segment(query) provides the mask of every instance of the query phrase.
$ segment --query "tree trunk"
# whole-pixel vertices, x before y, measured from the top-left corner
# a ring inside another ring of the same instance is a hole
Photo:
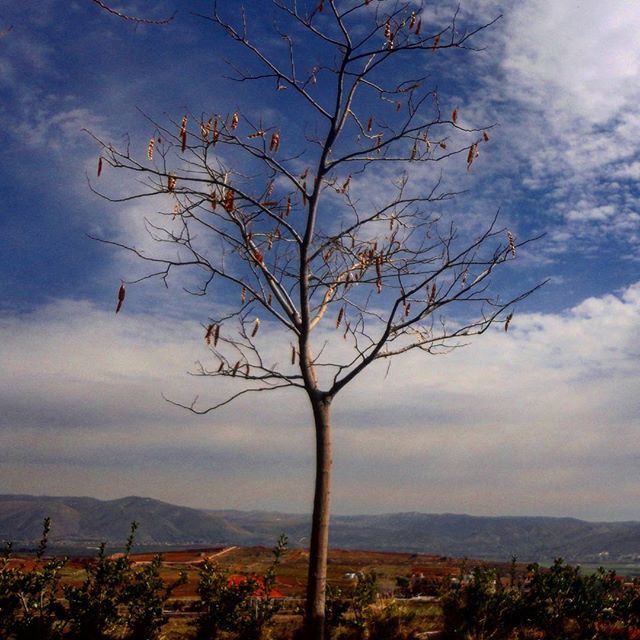
[[[324,640],[325,622],[325,601],[328,547],[332,458],[331,441],[331,420],[330,399],[325,398],[311,397],[316,435],[316,475],[308,574],[306,604],[305,640]]]

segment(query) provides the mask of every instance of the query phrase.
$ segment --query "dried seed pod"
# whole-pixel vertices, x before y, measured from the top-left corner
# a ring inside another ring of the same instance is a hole
[[[180,212],[180,207],[179,203],[175,203],[172,212],[172,218],[174,221],[176,217]]]
[[[240,298],[241,298],[241,302],[243,305],[246,301],[246,287],[243,285],[241,289],[241,293]]]
[[[272,302],[272,295],[273,294],[269,293],[267,299],[267,305],[270,306],[271,306]]]
[[[291,350],[291,364],[294,365],[295,365],[296,361],[296,349],[294,345],[291,345],[292,349]]]
[[[274,132],[271,137],[270,146],[270,151],[274,153],[278,151],[280,144],[280,134],[276,132]]]
[[[213,338],[213,343],[214,347],[216,347],[218,343],[220,334],[220,325],[216,324],[214,331]]]
[[[419,18],[417,23],[415,31],[415,35],[420,35],[421,29],[421,18]]]
[[[256,318],[254,322],[253,329],[251,333],[252,338],[256,336],[259,330],[261,322],[259,318]]]
[[[212,210],[215,211],[217,207],[218,201],[216,192],[214,191],[211,195],[210,199],[211,205]]]
[[[234,209],[235,193],[232,189],[228,189],[225,193],[224,199],[223,206],[228,213],[232,213]]]
[[[401,102],[396,100],[395,107],[396,112],[399,112],[402,106]]]
[[[232,377],[235,377],[237,373],[240,366],[241,362],[239,359],[235,364],[232,371]]]
[[[206,329],[204,340],[207,345],[211,346],[213,338],[213,334],[216,326],[215,324],[209,324]]]
[[[490,138],[489,134],[485,131],[483,133],[483,140],[484,142],[488,142],[490,139]]]
[[[441,34],[439,34],[434,38],[433,43],[431,48],[434,52],[437,49],[440,42],[441,36]]]
[[[264,137],[265,133],[265,131],[261,130],[259,130],[247,136],[248,139],[255,139],[259,137]]]
[[[215,146],[219,138],[218,119],[216,118],[214,122],[212,134],[212,142]]]
[[[385,23],[384,37],[388,40],[392,37],[392,35],[390,23],[390,19],[388,17]]]
[[[409,29],[413,29],[414,26],[416,21],[416,12],[414,11],[413,10],[410,16],[409,27]]]
[[[343,184],[341,189],[343,193],[346,193],[348,191],[350,184],[352,176],[350,174]]]
[[[267,246],[268,250],[271,250],[273,246],[273,235],[270,233],[268,233],[266,237],[267,239]]]
[[[238,127],[239,121],[239,116],[237,112],[234,112],[231,123],[231,129],[234,130]]]
[[[175,191],[177,180],[175,176],[173,174],[169,174],[167,178],[167,187],[168,191],[172,192]]]
[[[472,164],[479,154],[478,149],[478,145],[479,144],[475,143],[470,146],[467,158],[467,170],[469,170]]]
[[[97,177],[100,177],[102,172],[103,164],[103,159],[100,155],[97,166]]]
[[[348,332],[349,332],[350,328],[350,322],[347,322],[345,328],[345,330],[343,334],[343,339],[346,340]]]
[[[182,119],[181,123],[180,132],[180,136],[181,136],[186,133],[187,127],[187,117],[185,114]]]
[[[287,198],[287,202],[285,210],[285,217],[287,217],[290,215],[292,208],[291,198],[289,195]]]
[[[118,291],[118,299],[117,306],[115,311],[116,315],[121,309],[124,302],[126,292],[125,289],[124,283],[121,283],[121,284]]]
[[[413,145],[411,155],[411,160],[415,160],[417,157],[417,140],[416,140]]]
[[[511,232],[512,231],[507,231],[507,236],[509,247],[509,249],[511,253],[514,258],[516,257],[516,247],[514,237]]]
[[[367,132],[371,132],[373,124],[373,118],[374,117],[370,116],[367,123]]]
[[[323,12],[324,8],[324,0],[320,0],[320,1],[317,7],[317,12]]]
[[[407,303],[405,306],[404,311],[405,313],[405,317],[409,316],[410,313],[411,303]]]
[[[186,150],[187,138],[187,134],[186,129],[181,135],[181,150],[184,154],[185,148]]]
[[[260,250],[256,248],[253,252],[253,257],[256,263],[260,266],[264,266],[264,257]]]
[[[274,185],[274,181],[272,180],[271,179],[267,185],[266,192],[266,197],[271,197],[272,193],[273,195]]]
[[[439,147],[446,150],[447,146],[445,141],[442,141],[439,143]]]
[[[341,307],[339,311],[339,313],[336,320],[336,329],[340,327],[341,324],[344,316],[345,311],[345,307]]]
[[[507,317],[505,321],[504,327],[504,331],[507,332],[509,328],[509,326],[513,317],[513,312],[511,312]]]
[[[149,141],[147,149],[147,156],[148,160],[152,161],[153,159],[154,148],[155,142],[154,138],[152,137]]]
[[[452,122],[455,124],[457,123],[458,113],[457,108],[453,110],[451,117]]]
[[[201,123],[201,133],[202,137],[205,141],[209,139],[208,138],[211,128],[212,122],[212,118],[208,118],[210,119],[205,123]]]
[[[429,306],[433,305],[436,299],[437,291],[436,283],[434,282],[432,285],[429,296],[428,302]]]

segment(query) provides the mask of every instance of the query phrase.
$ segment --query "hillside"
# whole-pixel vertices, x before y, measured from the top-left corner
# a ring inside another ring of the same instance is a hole
[[[634,556],[640,559],[640,522],[593,523],[571,518],[529,517],[482,517],[448,514],[428,514],[411,512],[379,515],[337,516],[332,519],[331,544],[337,548],[438,554],[459,557],[464,556],[505,560],[516,554],[521,560],[549,560],[559,556],[573,562],[599,561],[601,552],[608,552],[607,561],[627,560]],[[309,516],[269,512],[216,511],[187,508],[148,498],[130,497],[107,501],[90,498],[41,497],[21,495],[0,495],[0,540],[13,540],[20,544],[30,544],[38,538],[43,517],[52,517],[51,542],[60,545],[90,545],[102,540],[112,544],[121,544],[126,538],[131,521],[140,522],[138,543],[145,546],[242,545],[272,545],[282,531],[289,536],[292,546],[307,546],[309,530]]]

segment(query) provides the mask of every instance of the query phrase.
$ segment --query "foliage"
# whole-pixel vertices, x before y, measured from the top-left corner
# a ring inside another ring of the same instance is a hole
[[[607,571],[601,568],[594,575],[583,576],[579,566],[573,567],[564,563],[562,559],[557,559],[549,570],[542,569],[536,564],[529,566],[531,574],[526,600],[526,612],[529,620],[551,640],[563,640],[568,637],[584,640],[595,637],[599,623],[611,623],[621,616],[620,608],[622,588],[613,571]]]
[[[129,579],[122,591],[121,602],[126,608],[126,619],[130,640],[153,640],[157,638],[162,627],[166,623],[167,619],[163,612],[164,604],[176,588],[186,582],[186,575],[183,571],[178,579],[169,585],[165,585],[160,575],[160,569],[162,562],[162,556],[157,554],[150,563],[144,566],[140,570],[131,572]]]
[[[60,581],[60,571],[67,562],[67,558],[44,560],[50,526],[50,518],[45,518],[43,525],[43,533],[38,548],[33,569],[29,570],[22,568],[9,568],[9,561],[11,557],[11,544],[7,545],[3,559],[0,563],[0,637],[12,640],[53,640],[60,637],[64,623],[62,619],[63,608],[57,597]]]
[[[504,588],[495,570],[477,567],[472,572],[470,581],[464,585],[459,581],[452,581],[441,598],[443,613],[444,627],[447,637],[456,638],[468,637],[477,640],[499,637],[508,637],[510,632],[516,628],[521,615],[522,601],[522,592],[514,587]]]
[[[558,559],[548,569],[532,563],[524,572],[513,560],[510,570],[501,575],[495,570],[481,566],[468,571],[465,562],[460,580],[450,579],[441,592],[443,637],[462,640],[640,640],[640,584],[625,584],[611,571],[601,569],[590,576]],[[80,586],[63,585],[62,572],[69,559],[45,559],[50,523],[47,518],[35,558],[20,565],[12,557],[9,544],[0,560],[0,637],[4,640],[156,640],[166,633],[165,603],[175,588],[186,580],[184,575],[166,585],[161,576],[162,558],[158,555],[150,562],[139,566],[130,558],[136,527],[134,523],[123,555],[108,558],[103,544],[95,562],[86,565],[86,578]],[[288,540],[282,535],[273,551],[273,560],[264,575],[231,581],[227,572],[208,560],[200,568],[198,619],[195,630],[198,640],[230,639],[255,640],[271,637],[281,602],[273,597],[278,568]],[[327,636],[344,640],[406,640],[425,628],[423,619],[399,601],[379,598],[376,573],[363,573],[350,589],[330,584],[327,589]],[[285,631],[279,624],[276,638]],[[406,589],[411,582],[401,581],[401,586]]]
[[[277,568],[286,549],[287,539],[286,535],[281,535],[273,552],[274,559],[265,574],[259,579],[248,577],[241,581],[230,581],[228,572],[209,560],[205,561],[200,568],[198,594],[201,600],[201,613],[196,624],[198,640],[214,640],[219,637],[221,631],[240,632],[244,639],[261,638],[265,630],[271,623],[279,608],[279,603],[272,597],[271,593],[275,585]]]
[[[341,626],[347,627],[355,630],[356,637],[364,637],[368,619],[368,608],[375,601],[378,592],[376,572],[359,574],[353,589],[343,589],[334,585],[327,585],[327,596],[325,609],[326,613],[326,625],[330,633]]]
[[[637,637],[640,608],[640,593],[637,585],[631,588],[622,584],[613,571],[601,569],[591,575],[583,575],[579,566],[573,567],[558,558],[549,569],[535,564],[530,565],[525,583],[517,584],[512,573],[508,586],[504,586],[495,570],[478,567],[473,570],[470,580],[450,583],[441,597],[445,635],[449,638],[467,638],[477,640],[519,638],[543,638],[547,640],[582,640]]]
[[[121,619],[118,608],[130,577],[131,567],[129,555],[133,546],[135,534],[138,525],[134,522],[123,554],[116,558],[110,558],[106,555],[105,542],[101,544],[96,562],[86,567],[87,575],[81,587],[68,586],[63,589],[68,603],[68,618],[71,628],[70,637],[76,640],[100,640],[107,637]]]
[[[405,637],[404,629],[414,620],[415,616],[395,600],[390,600],[382,600],[370,605],[367,611],[367,627],[369,640],[398,640]]]

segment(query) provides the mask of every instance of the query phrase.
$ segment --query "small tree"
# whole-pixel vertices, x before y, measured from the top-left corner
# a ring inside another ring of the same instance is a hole
[[[43,525],[43,533],[36,554],[33,567],[29,569],[22,567],[10,568],[9,563],[11,556],[11,544],[7,545],[3,557],[0,561],[0,637],[12,640],[55,640],[61,637],[65,625],[64,618],[64,607],[58,599],[58,593],[60,586],[60,572],[67,562],[67,558],[57,559],[45,559],[50,529],[50,518],[45,518]]]
[[[199,570],[198,592],[201,611],[196,624],[198,640],[216,640],[222,632],[238,632],[248,640],[258,640],[262,637],[263,631],[272,621],[279,608],[279,603],[273,598],[272,593],[276,581],[277,569],[287,546],[287,538],[282,534],[273,550],[273,561],[262,578],[248,577],[239,581],[231,581],[227,571],[208,559],[203,562]]]
[[[87,566],[85,579],[80,586],[66,586],[63,591],[68,603],[67,617],[70,627],[69,637],[75,640],[100,640],[107,637],[121,622],[119,608],[124,590],[129,583],[131,576],[131,563],[129,557],[133,545],[137,523],[133,522],[123,555],[112,559],[107,556],[105,543],[101,543],[96,560]]]
[[[442,110],[435,82],[421,68],[436,57],[474,48],[474,39],[496,21],[461,29],[456,12],[449,24],[423,23],[420,7],[415,2],[386,0],[272,0],[284,21],[278,32],[287,45],[283,56],[254,40],[243,10],[236,22],[221,15],[216,4],[208,19],[257,66],[236,70],[238,82],[255,81],[296,103],[299,127],[289,126],[282,117],[267,122],[246,110],[197,116],[188,113],[172,123],[150,121],[153,129],[146,149],[119,148],[102,140],[98,176],[106,165],[131,174],[147,186],[124,197],[104,196],[116,203],[151,197],[163,204],[161,221],[146,220],[147,230],[159,247],[177,250],[154,255],[130,244],[106,240],[155,265],[148,277],[167,279],[177,268],[195,269],[204,275],[195,295],[216,291],[216,304],[204,333],[217,363],[199,365],[195,375],[236,380],[241,389],[211,406],[181,405],[196,413],[205,414],[243,396],[288,388],[297,389],[308,397],[315,430],[316,466],[306,612],[308,637],[318,640],[323,636],[332,466],[332,406],[337,395],[370,366],[416,350],[435,355],[484,332],[497,320],[509,325],[513,305],[532,291],[503,299],[489,291],[494,271],[515,257],[521,243],[492,216],[482,231],[459,230],[451,220],[441,220],[435,208],[454,196],[431,169],[447,160],[469,170],[490,139],[486,128],[464,123],[457,109]],[[104,2],[92,1],[128,20],[141,21],[109,9]],[[118,308],[125,297],[122,285]],[[279,364],[270,364],[274,351]]]
[[[163,611],[166,602],[176,588],[186,583],[187,577],[184,570],[177,579],[167,585],[163,580],[160,574],[162,563],[162,556],[158,553],[150,562],[137,569],[132,569],[129,575],[128,580],[122,587],[120,602],[126,609],[125,617],[128,630],[127,639],[132,640],[155,640],[159,635],[162,627],[168,620]]]

